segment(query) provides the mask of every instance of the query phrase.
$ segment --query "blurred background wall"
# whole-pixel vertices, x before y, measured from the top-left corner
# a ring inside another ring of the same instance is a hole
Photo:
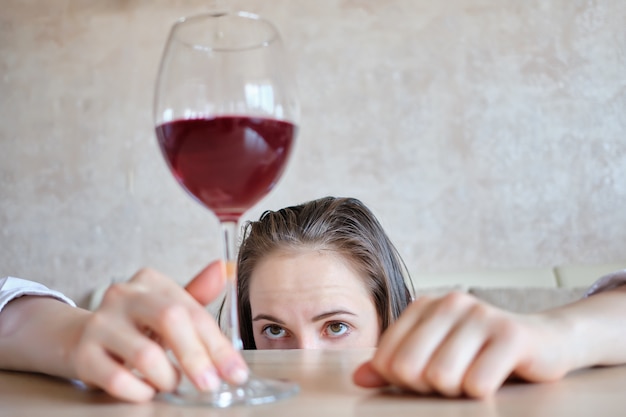
[[[567,264],[593,264],[626,259],[626,2],[619,0],[314,0],[224,1],[227,6],[257,12],[274,21],[283,35],[297,73],[303,114],[296,154],[279,186],[245,217],[254,219],[262,212],[326,195],[358,196],[375,211],[414,273],[476,269],[531,268]],[[152,97],[158,62],[170,25],[179,17],[212,9],[216,2],[193,0],[0,0],[0,276],[11,275],[37,280],[61,290],[80,301],[97,285],[131,276],[139,267],[151,265],[183,283],[219,253],[217,219],[189,198],[170,175],[157,147],[152,124]]]

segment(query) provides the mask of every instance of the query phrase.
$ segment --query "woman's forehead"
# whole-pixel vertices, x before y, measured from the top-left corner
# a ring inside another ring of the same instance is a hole
[[[266,291],[275,292],[279,290],[310,292],[324,292],[324,287],[335,292],[344,289],[368,294],[367,287],[364,282],[363,276],[354,267],[352,262],[344,255],[336,251],[324,249],[279,250],[272,253],[257,264],[250,277],[250,292]]]
[[[360,274],[360,267],[359,262],[353,254],[346,250],[342,250],[327,243],[323,242],[315,242],[313,243],[307,243],[287,244],[276,247],[270,252],[263,255],[258,264],[277,258],[285,260],[288,259],[298,259],[317,258],[313,263],[321,262],[326,260],[341,263],[347,268],[353,269],[355,274]]]

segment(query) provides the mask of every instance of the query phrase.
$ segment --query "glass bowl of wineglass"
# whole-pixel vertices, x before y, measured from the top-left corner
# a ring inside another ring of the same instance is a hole
[[[237,304],[237,235],[241,216],[271,191],[280,179],[293,152],[299,118],[299,107],[293,80],[280,34],[273,24],[260,16],[245,12],[212,12],[180,19],[172,26],[162,57],[155,90],[154,115],[156,134],[161,151],[173,176],[187,193],[216,216],[219,221],[222,233],[223,256],[227,272],[226,307],[227,331],[235,348],[242,349]],[[246,385],[234,386],[224,383],[219,390],[206,392],[180,386],[175,392],[162,394],[166,400],[183,404],[199,404],[222,407],[238,404],[253,404],[269,402],[295,394],[299,387],[293,382],[265,379],[251,375]]]

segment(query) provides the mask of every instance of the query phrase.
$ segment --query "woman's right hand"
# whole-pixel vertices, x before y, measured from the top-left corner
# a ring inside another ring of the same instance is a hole
[[[88,384],[98,386],[114,396],[129,401],[139,402],[151,399],[157,391],[170,391],[176,388],[181,374],[168,357],[167,350],[171,351],[185,375],[201,390],[216,388],[221,378],[232,383],[242,383],[247,379],[248,369],[243,359],[204,306],[220,294],[224,284],[223,263],[214,261],[189,283],[186,290],[174,281],[154,270],[142,269],[126,282],[114,284],[108,288],[98,309],[83,320],[71,358],[78,378]]]

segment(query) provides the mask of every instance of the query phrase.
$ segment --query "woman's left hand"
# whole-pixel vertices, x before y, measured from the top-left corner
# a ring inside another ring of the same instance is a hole
[[[390,384],[422,394],[434,393],[452,397],[464,395],[479,398],[493,394],[511,374],[535,382],[556,380],[564,376],[570,368],[567,356],[561,348],[566,324],[554,316],[544,315],[521,315],[499,309],[464,293],[451,293],[440,298],[420,297],[413,302],[395,323],[388,328],[381,338],[378,349],[373,358],[358,368],[354,375],[355,384],[365,387],[378,387]]]

